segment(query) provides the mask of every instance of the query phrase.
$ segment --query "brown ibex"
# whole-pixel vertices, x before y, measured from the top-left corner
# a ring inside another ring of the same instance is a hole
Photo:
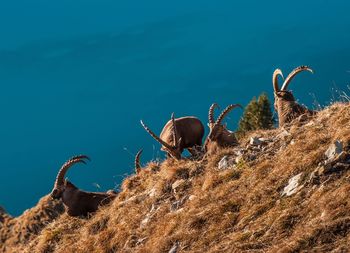
[[[76,156],[70,159],[65,163],[63,165],[59,171],[55,182],[54,187],[51,193],[51,197],[54,199],[62,199],[62,201],[67,208],[68,215],[73,216],[85,216],[89,213],[92,213],[98,210],[99,206],[104,205],[110,202],[117,196],[114,191],[111,190],[106,193],[98,192],[89,192],[83,191],[77,188],[77,187],[67,180],[64,177],[69,168],[73,165],[77,163],[82,163],[86,164],[85,159],[89,160],[88,156],[82,155]]]
[[[282,71],[280,69],[276,69],[273,74],[272,83],[273,81],[274,95],[275,101],[274,106],[278,113],[279,125],[281,127],[289,123],[293,120],[304,114],[309,116],[314,115],[317,111],[310,110],[303,106],[297,103],[291,91],[287,90],[288,86],[294,77],[299,73],[304,71],[308,71],[313,73],[313,70],[307,66],[299,66],[292,71],[287,77],[282,86],[279,90],[278,77],[279,76],[283,77]]]
[[[213,103],[209,109],[208,118],[209,122],[208,124],[209,130],[210,130],[208,135],[203,146],[204,150],[206,151],[210,150],[210,146],[214,145],[215,146],[221,147],[234,146],[238,144],[238,142],[236,138],[235,133],[227,129],[226,125],[221,125],[222,121],[227,114],[232,110],[237,107],[243,108],[242,107],[242,106],[238,104],[232,104],[228,106],[223,110],[215,122],[214,115],[214,109],[219,106],[215,103]]]
[[[161,150],[167,152],[168,156],[178,160],[182,158],[182,152],[186,149],[193,155],[197,155],[196,148],[202,146],[202,139],[204,135],[204,126],[198,118],[190,116],[183,117],[175,119],[172,113],[171,119],[167,122],[162,131],[159,137],[153,132],[140,120],[143,127],[155,140],[159,142],[162,146]]]

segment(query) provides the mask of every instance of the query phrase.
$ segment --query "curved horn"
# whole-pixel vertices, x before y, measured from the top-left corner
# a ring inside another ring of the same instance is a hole
[[[162,145],[166,147],[169,151],[173,150],[173,147],[167,143],[165,142],[161,139],[153,132],[146,126],[142,120],[140,120],[140,122],[144,129],[158,142]]]
[[[307,66],[300,66],[296,68],[288,75],[283,84],[281,90],[284,91],[287,89],[289,84],[294,77],[299,73],[304,71],[308,71],[312,73],[313,73],[313,70]]]
[[[282,76],[280,77],[284,78],[283,75],[282,71],[280,69],[276,69],[273,74],[272,80],[273,84],[274,90],[275,93],[279,91],[278,78],[278,76]]]
[[[237,107],[244,108],[239,104],[232,104],[228,106],[222,111],[222,112],[219,116],[215,123],[215,126],[219,125],[227,114],[232,110]]]
[[[82,155],[77,156],[73,157],[64,163],[58,173],[56,179],[55,183],[55,187],[62,185],[64,182],[64,177],[69,168],[73,165],[77,163],[82,163],[86,164],[86,162],[82,159],[85,159],[90,160],[88,156]]]
[[[138,151],[135,157],[135,162],[134,160],[135,165],[135,169],[136,173],[139,173],[141,169],[141,167],[140,158],[143,151],[142,149]]]
[[[177,131],[175,121],[174,114],[173,112],[171,116],[172,126],[173,136],[174,146],[177,147],[178,147],[178,143],[179,145],[178,140]]]
[[[213,103],[210,107],[209,109],[208,116],[208,120],[209,124],[214,124],[215,122],[214,116],[214,112],[215,108],[219,108],[218,104],[217,103]]]

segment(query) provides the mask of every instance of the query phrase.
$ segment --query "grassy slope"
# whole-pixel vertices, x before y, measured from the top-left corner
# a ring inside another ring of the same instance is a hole
[[[348,150],[350,145],[350,105],[336,104],[324,110],[309,124],[302,126],[295,124],[288,130],[291,135],[284,135],[282,130],[276,130],[256,132],[250,135],[264,137],[270,140],[264,148],[253,147],[248,144],[249,136],[241,141],[244,155],[236,167],[222,171],[217,170],[218,163],[225,154],[234,157],[238,148],[222,150],[202,161],[165,161],[159,165],[154,163],[148,164],[139,175],[131,176],[124,181],[120,195],[112,204],[103,208],[89,219],[72,218],[64,214],[30,237],[30,243],[25,245],[22,241],[15,243],[13,239],[17,234],[7,235],[7,252],[13,252],[59,252],[168,252],[178,241],[180,252],[297,252],[302,251],[345,252],[350,246],[350,169],[321,175],[315,180],[309,181],[310,175],[324,159],[324,154],[330,144],[337,140],[344,141]],[[289,197],[282,197],[281,193],[290,178],[302,172],[302,182],[304,186],[299,192]],[[38,210],[34,208],[22,217],[17,217],[17,223],[31,212],[33,217]],[[179,185],[174,191],[174,182]]]

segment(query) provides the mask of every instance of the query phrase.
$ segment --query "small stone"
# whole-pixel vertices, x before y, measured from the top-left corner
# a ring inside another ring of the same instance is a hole
[[[331,161],[335,159],[337,156],[343,152],[343,143],[341,141],[337,140],[329,147],[325,153],[326,158],[327,156],[327,161]]]
[[[261,138],[255,137],[251,137],[250,140],[250,145],[257,146],[261,145],[262,143],[263,142],[259,139]]]
[[[179,242],[175,242],[171,249],[170,249],[168,253],[177,253],[179,249],[180,245],[180,243]]]
[[[281,195],[284,196],[290,196],[294,194],[300,190],[303,186],[301,186],[300,187],[299,182],[302,176],[302,173],[299,173],[299,174],[289,179],[288,184],[284,189]]]
[[[259,137],[259,141],[261,141],[263,143],[269,142],[272,140],[270,139],[261,137],[260,139]]]
[[[221,170],[225,170],[234,165],[235,163],[234,159],[226,155],[227,156],[225,156],[219,161],[218,165],[218,169]]]

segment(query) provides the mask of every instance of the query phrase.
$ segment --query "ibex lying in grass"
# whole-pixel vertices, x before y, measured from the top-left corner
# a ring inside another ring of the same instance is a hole
[[[314,115],[316,112],[308,109],[305,107],[297,103],[291,91],[287,90],[288,86],[294,77],[299,73],[304,71],[308,71],[313,73],[313,70],[307,66],[301,66],[296,68],[288,75],[283,84],[281,89],[279,89],[278,80],[278,76],[284,77],[280,69],[276,69],[273,74],[273,84],[275,101],[274,106],[278,113],[279,125],[281,127],[291,122],[291,121],[304,114],[309,115]]]
[[[77,163],[86,163],[83,159],[89,159],[87,156],[82,155],[76,156],[70,159],[65,163],[63,165],[59,171],[55,182],[54,187],[51,193],[51,197],[54,199],[62,199],[62,201],[67,208],[68,215],[73,216],[85,216],[89,213],[95,212],[101,205],[105,205],[111,201],[117,196],[114,191],[108,191],[107,193],[93,192],[89,192],[83,191],[77,188],[77,187],[67,180],[64,177],[69,168],[73,165]]]
[[[219,106],[215,103],[213,104],[212,104],[209,110],[208,117],[209,122],[208,124],[210,131],[206,139],[203,147],[205,151],[208,151],[213,144],[220,147],[234,146],[238,144],[238,142],[236,138],[235,133],[227,129],[226,125],[221,125],[222,121],[227,114],[232,110],[237,107],[243,108],[242,107],[242,106],[238,104],[232,104],[228,106],[223,110],[215,122],[214,117],[214,109]]]
[[[181,159],[181,155],[185,148],[193,155],[197,155],[196,154],[195,148],[202,145],[202,139],[204,135],[204,126],[198,118],[189,116],[180,118],[174,119],[174,114],[172,114],[171,118],[164,127],[159,137],[153,132],[140,120],[143,127],[155,140],[159,142],[162,146],[161,150],[167,152],[168,156],[178,160]]]

